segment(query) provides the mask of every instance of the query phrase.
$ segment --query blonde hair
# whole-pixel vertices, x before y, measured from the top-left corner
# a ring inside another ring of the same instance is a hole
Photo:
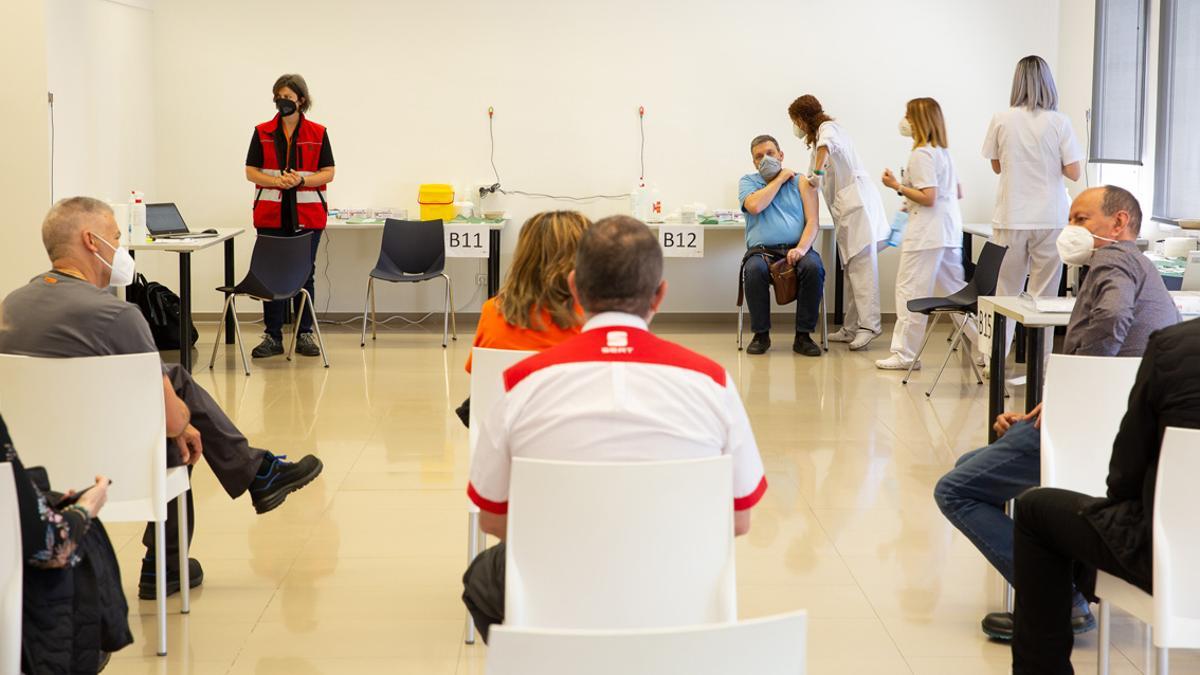
[[[1021,58],[1015,69],[1010,97],[1010,107],[1023,107],[1033,110],[1041,109],[1056,110],[1058,105],[1058,95],[1051,70],[1047,62],[1039,56],[1032,55]]]
[[[565,330],[581,324],[568,283],[568,275],[573,270],[578,244],[584,233],[591,225],[591,221],[578,212],[572,211],[540,212],[525,222],[521,230],[509,273],[498,294],[498,308],[507,323],[524,329],[547,330],[540,316],[534,319],[538,309],[547,311],[555,325]]]
[[[906,115],[912,127],[913,147],[919,147],[925,145],[930,145],[935,147],[948,148],[948,136],[941,108],[937,101],[932,98],[919,98],[908,101],[906,109]]]

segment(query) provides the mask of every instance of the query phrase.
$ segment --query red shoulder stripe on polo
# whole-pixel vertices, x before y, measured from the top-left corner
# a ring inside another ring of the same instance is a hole
[[[506,515],[508,508],[508,502],[495,502],[488,500],[480,495],[475,489],[472,483],[468,483],[467,493],[470,500],[483,511],[498,515]]]
[[[614,362],[637,363],[678,367],[705,375],[721,386],[726,386],[726,370],[713,360],[676,344],[657,337],[648,331],[624,326],[613,326],[586,331],[552,348],[527,358],[506,370],[504,374],[505,390],[510,391],[525,378],[541,370],[557,365],[594,362]],[[609,339],[611,333],[625,333],[624,339],[616,337]]]
[[[767,488],[767,482],[764,475],[755,489],[749,494],[740,498],[735,498],[734,503],[734,510],[737,511],[747,510],[755,506],[761,499],[765,493]]]

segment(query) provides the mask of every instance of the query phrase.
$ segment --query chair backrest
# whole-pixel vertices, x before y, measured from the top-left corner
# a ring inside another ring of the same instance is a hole
[[[0,354],[0,409],[18,452],[26,466],[44,465],[56,490],[81,489],[92,484],[99,473],[113,480],[101,518],[114,522],[161,520],[166,518],[166,435],[161,360],[157,353],[140,354],[74,358],[38,358]]]
[[[1094,496],[1103,496],[1106,492],[1106,482],[1113,443],[1127,407],[1129,394],[1141,362],[1141,358],[1077,356],[1054,354],[1049,359],[1044,391],[1041,430],[1041,485],[1071,490]]]
[[[690,675],[803,675],[806,671],[806,613],[798,612],[726,624],[617,631],[579,631],[532,629],[507,626],[493,626],[489,636],[486,674],[491,675],[655,675],[683,673]]]
[[[975,289],[976,297],[994,295],[1002,263],[1007,251],[1007,247],[988,241],[984,246],[976,265],[974,273],[969,285]],[[969,252],[964,251],[964,255],[969,255]]]
[[[729,455],[695,460],[595,463],[513,459],[507,524],[505,624],[520,626],[581,629],[632,629],[725,622],[736,620],[736,585],[733,542],[732,464]]]
[[[469,444],[472,457],[478,438],[480,422],[484,419],[494,405],[504,395],[503,372],[523,359],[538,353],[534,351],[518,350],[506,350],[474,347],[472,351],[471,377],[470,381]]]
[[[305,284],[312,271],[312,232],[307,232],[293,236],[278,236],[260,235],[256,237],[248,274],[238,286],[239,292],[245,292],[260,297],[283,299],[295,296]]]
[[[0,465],[0,675],[20,675],[23,583],[23,542],[20,529],[20,520],[18,503],[12,468],[9,463],[3,461]]]
[[[445,252],[444,225],[443,220],[415,221],[387,219],[385,223],[380,254],[377,267],[391,270],[405,274],[426,274],[443,272],[445,265]]]
[[[1153,592],[1155,611],[1154,635],[1156,644],[1165,647],[1200,648],[1200,540],[1195,535],[1195,517],[1200,508],[1200,493],[1196,489],[1196,477],[1200,475],[1200,429],[1169,428],[1165,431],[1158,465],[1153,524]]]

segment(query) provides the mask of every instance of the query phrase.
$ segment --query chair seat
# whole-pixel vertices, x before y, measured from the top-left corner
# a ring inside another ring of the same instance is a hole
[[[418,274],[408,274],[394,270],[377,267],[369,273],[371,277],[385,281],[394,282],[418,282],[438,278],[444,275],[442,271],[420,273]]]
[[[1097,571],[1096,595],[1102,599],[1120,608],[1133,615],[1144,623],[1154,624],[1154,605],[1153,596],[1140,588],[1118,577],[1102,571]]]
[[[294,298],[299,292],[287,295],[279,294],[270,294],[265,292],[260,288],[245,288],[240,285],[235,287],[225,286],[216,287],[216,291],[220,293],[228,293],[245,296],[255,300],[266,301],[279,301],[288,300]]]
[[[965,303],[952,297],[930,297],[926,298],[920,298],[908,301],[907,307],[910,312],[925,314],[942,311],[965,312],[974,312],[976,308],[976,302],[969,302]]]

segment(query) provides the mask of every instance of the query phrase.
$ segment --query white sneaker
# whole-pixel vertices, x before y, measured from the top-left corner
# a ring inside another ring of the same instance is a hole
[[[829,334],[827,339],[831,342],[844,343],[849,343],[855,340],[856,335],[855,332],[843,327],[837,331]]]
[[[871,330],[860,330],[856,332],[854,339],[850,342],[849,349],[855,351],[866,349],[871,342],[879,335]]]
[[[902,359],[897,354],[892,354],[888,359],[877,360],[874,365],[879,369],[886,370],[908,370],[912,362],[907,362]],[[921,364],[918,360],[913,367],[913,371],[921,369]]]

